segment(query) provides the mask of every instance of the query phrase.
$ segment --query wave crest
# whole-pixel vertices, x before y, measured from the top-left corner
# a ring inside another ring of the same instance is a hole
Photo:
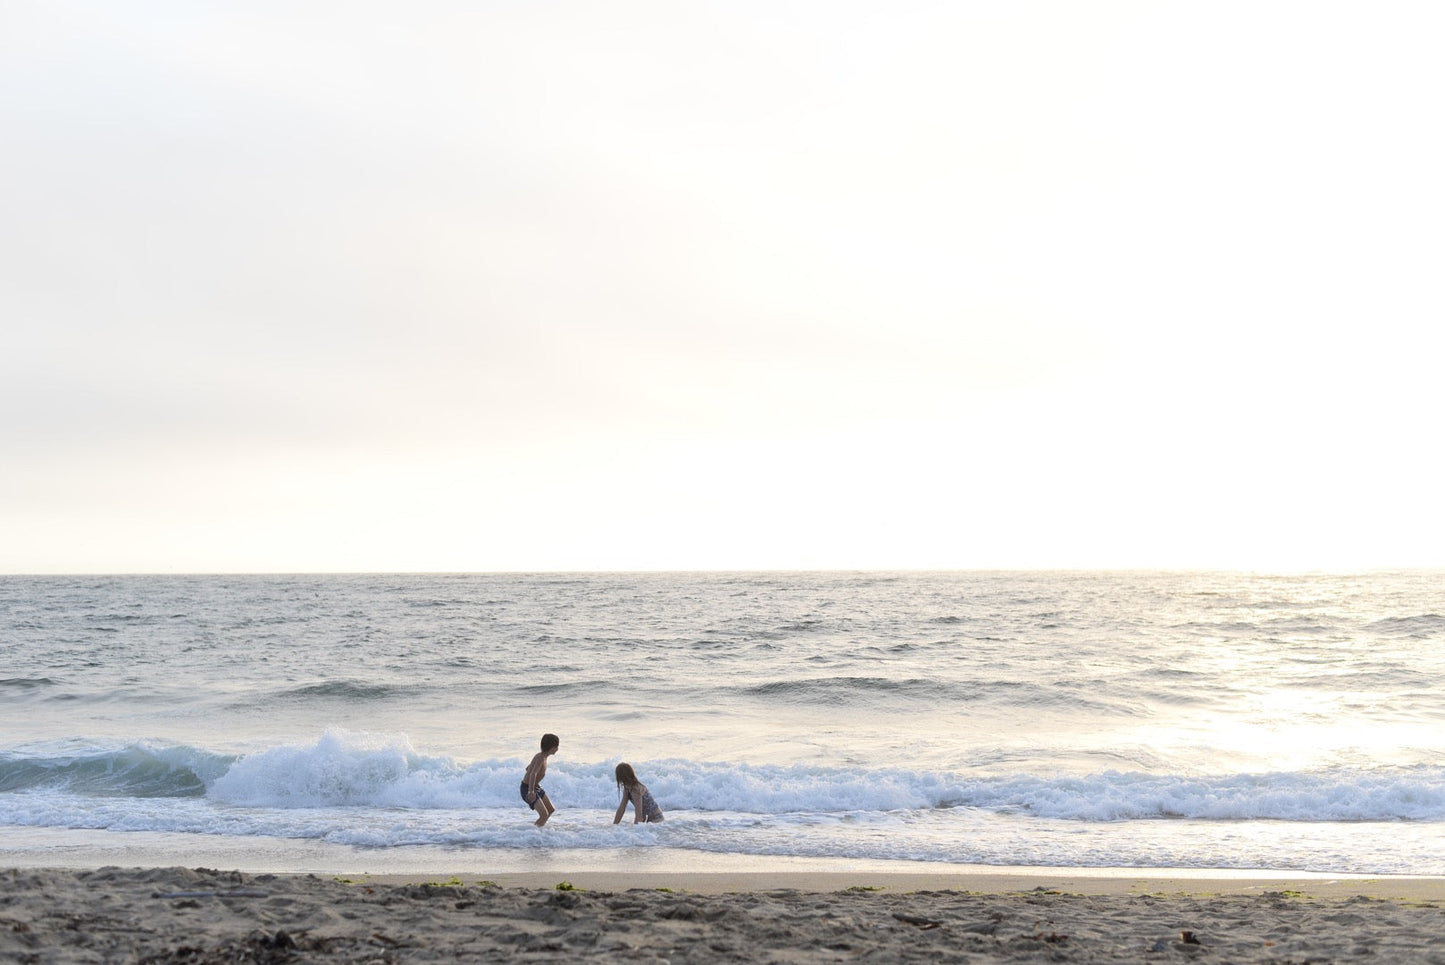
[[[96,751],[79,755],[0,755],[0,792],[56,789],[79,795],[142,798],[199,797],[206,793],[207,783],[226,770],[234,758],[183,747],[155,747],[144,744],[134,744],[115,750]]]
[[[1081,774],[991,774],[813,764],[765,765],[668,759],[633,763],[665,810],[756,815],[832,815],[964,809],[990,814],[1090,823],[1160,820],[1331,822],[1445,821],[1445,767],[1429,765],[1197,776],[1120,770]],[[517,792],[525,762],[518,758],[466,762],[420,753],[402,735],[367,735],[331,729],[313,744],[276,746],[237,758],[186,747],[161,748],[142,744],[66,756],[0,755],[0,792],[53,790],[86,797],[175,798],[206,797],[215,804],[281,810],[338,807],[404,809],[454,809],[521,808]],[[618,804],[612,761],[586,762],[556,761],[544,783],[562,807],[609,810]]]

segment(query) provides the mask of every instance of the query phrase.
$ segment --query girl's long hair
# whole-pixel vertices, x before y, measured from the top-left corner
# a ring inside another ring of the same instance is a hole
[[[630,764],[623,762],[617,765],[615,771],[616,782],[619,788],[625,787],[630,788],[640,783],[633,769]]]

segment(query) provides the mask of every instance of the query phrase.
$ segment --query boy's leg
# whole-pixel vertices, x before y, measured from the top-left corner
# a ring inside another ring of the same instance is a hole
[[[538,819],[534,822],[537,827],[541,827],[545,825],[550,817],[554,810],[549,800],[544,791],[539,793],[538,797],[533,806],[538,815]]]

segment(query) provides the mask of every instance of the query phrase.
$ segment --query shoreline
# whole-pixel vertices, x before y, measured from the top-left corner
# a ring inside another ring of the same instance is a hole
[[[687,872],[532,872],[507,874],[331,876],[276,874],[173,867],[72,869],[0,867],[0,961],[67,963],[114,961],[208,965],[239,961],[266,962],[592,961],[618,958],[654,963],[750,961],[828,962],[867,959],[904,962],[1121,962],[1203,952],[1231,962],[1329,961],[1366,955],[1381,961],[1433,961],[1445,957],[1439,924],[1445,901],[1445,878],[1231,877],[1049,873]]]
[[[1109,894],[1148,890],[1195,893],[1249,893],[1261,890],[1305,891],[1366,886],[1381,894],[1432,894],[1445,887],[1445,875],[1259,868],[951,864],[942,862],[709,852],[663,847],[482,849],[403,846],[369,849],[315,840],[259,837],[232,838],[194,834],[0,826],[0,868],[63,869],[206,867],[243,873],[353,878],[388,883],[421,883],[440,879],[491,880],[517,887],[551,887],[563,879],[609,887],[612,882],[635,881],[638,887],[684,887],[672,883],[684,879],[741,883],[728,886],[806,888],[809,880],[855,884],[882,883],[897,888],[1002,892],[1015,890],[1022,878],[1035,885],[1091,894]]]
[[[0,827],[0,869],[52,872],[92,872],[102,869],[207,868],[242,874],[350,880],[392,886],[456,880],[468,884],[489,880],[505,888],[552,889],[562,880],[589,892],[663,888],[695,894],[788,890],[830,892],[853,888],[873,888],[899,893],[934,890],[1006,895],[1034,889],[1097,896],[1137,894],[1244,895],[1283,892],[1329,897],[1361,896],[1405,900],[1445,900],[1445,876],[1232,868],[1003,866],[696,852],[665,848],[590,850],[555,849],[470,851],[421,847],[368,850],[305,841],[253,838],[240,842],[144,832],[116,832]]]

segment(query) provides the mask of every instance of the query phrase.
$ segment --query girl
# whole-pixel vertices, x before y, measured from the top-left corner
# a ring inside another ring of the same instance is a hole
[[[617,765],[615,772],[616,782],[622,794],[622,798],[614,818],[614,825],[621,821],[629,801],[633,804],[635,816],[634,823],[659,822],[663,820],[663,814],[647,787],[637,777],[632,767],[624,762]]]

